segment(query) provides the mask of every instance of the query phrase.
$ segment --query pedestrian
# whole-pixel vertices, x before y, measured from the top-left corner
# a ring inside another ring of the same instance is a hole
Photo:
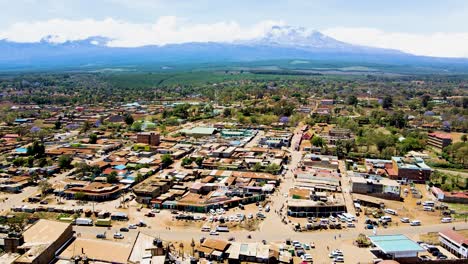
[[[336,239],[336,234],[334,237],[335,241]]]

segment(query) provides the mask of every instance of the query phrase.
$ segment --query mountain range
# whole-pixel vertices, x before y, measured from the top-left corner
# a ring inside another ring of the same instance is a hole
[[[145,65],[170,65],[213,63],[217,64],[230,63],[246,63],[258,61],[287,60],[308,60],[325,63],[337,63],[341,62],[356,66],[360,66],[374,64],[392,66],[407,66],[423,68],[432,68],[439,72],[452,73],[468,72],[468,59],[440,58],[414,55],[395,50],[370,47],[350,44],[335,39],[316,31],[310,31],[302,27],[275,26],[263,36],[255,39],[231,42],[193,42],[177,44],[157,45],[152,45],[137,47],[111,47],[107,45],[111,40],[100,36],[92,37],[83,40],[52,43],[49,36],[36,43],[22,43],[5,40],[0,40],[0,71],[43,70],[58,70],[62,69],[89,70],[110,67],[141,67]]]

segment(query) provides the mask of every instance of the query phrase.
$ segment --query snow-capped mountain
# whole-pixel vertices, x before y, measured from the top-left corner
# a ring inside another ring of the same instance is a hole
[[[247,41],[246,43],[249,43],[259,45],[271,45],[290,46],[303,47],[326,48],[340,48],[345,47],[351,45],[327,36],[317,31],[312,30],[308,30],[302,27],[280,26],[273,26],[264,36],[257,39]]]
[[[299,27],[281,26],[274,26],[261,37],[255,39],[232,42],[206,42],[175,44],[160,46],[154,45],[130,48],[107,46],[110,40],[104,37],[98,36],[76,41],[57,42],[61,39],[56,36],[50,36],[37,43],[18,43],[0,39],[0,70],[77,68],[82,69],[88,65],[103,67],[129,65],[148,65],[177,63],[182,64],[240,62],[275,60],[299,59],[353,63],[359,65],[370,63],[393,65],[433,65],[438,63],[442,65],[463,65],[464,69],[468,67],[468,59],[451,59],[416,56],[395,50],[377,48],[355,45],[336,40],[319,32]]]

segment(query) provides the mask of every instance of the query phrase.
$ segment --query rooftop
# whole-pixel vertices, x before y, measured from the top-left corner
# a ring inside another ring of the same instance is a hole
[[[444,236],[457,243],[461,245],[462,244],[468,244],[468,240],[467,231],[462,232],[464,233],[448,229],[449,230],[446,230],[439,232],[439,234]]]
[[[427,251],[418,244],[404,235],[377,235],[375,236],[369,236],[369,238],[374,245],[382,251],[387,254],[392,253],[409,251],[416,252],[423,252]]]

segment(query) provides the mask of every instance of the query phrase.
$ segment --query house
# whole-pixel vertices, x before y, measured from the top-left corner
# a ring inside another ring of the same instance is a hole
[[[227,253],[225,252],[229,249],[230,243],[226,241],[222,240],[206,238],[203,242],[196,250],[199,254],[201,258],[202,257],[219,261],[221,261],[227,257]]]
[[[351,189],[352,192],[374,196],[386,199],[400,199],[400,194],[401,190],[400,185],[397,181],[386,178],[381,177],[377,175],[357,175],[359,176],[350,177]]]
[[[68,199],[76,199],[77,195],[83,195],[82,199],[96,201],[103,201],[115,199],[120,196],[120,195],[125,189],[123,185],[117,184],[113,184],[97,182],[82,182],[81,184],[77,183],[73,184],[73,187],[66,187],[64,191],[62,192],[64,196]]]
[[[141,132],[137,134],[137,143],[150,145],[151,146],[158,146],[160,143],[160,135],[159,133],[151,132]]]
[[[16,240],[9,240],[5,241],[5,247],[9,249],[12,252],[18,252],[23,254],[13,261],[14,264],[35,264],[50,263],[55,260],[56,254],[62,247],[70,242],[73,238],[73,234],[72,225],[69,223],[60,222],[49,220],[41,219],[29,228],[24,231],[21,240],[18,246]],[[15,245],[11,245],[12,241]]]
[[[217,130],[217,129],[213,127],[193,127],[195,128],[188,129],[184,129],[180,130],[181,133],[186,135],[190,137],[206,137],[211,136],[218,131]]]
[[[436,148],[441,150],[446,147],[452,143],[452,139],[450,134],[444,133],[429,133],[428,136],[427,143],[428,145]]]
[[[453,254],[460,258],[464,259],[468,259],[468,241],[467,232],[463,230],[464,234],[462,234],[460,230],[459,232],[452,230],[444,230],[446,231],[439,232],[439,240],[444,248],[451,252]]]
[[[388,174],[391,179],[397,180],[401,180],[407,182],[421,183],[425,183],[430,177],[432,170],[429,166],[425,164],[424,160],[420,158],[404,157],[392,157],[392,167],[387,169]]]

